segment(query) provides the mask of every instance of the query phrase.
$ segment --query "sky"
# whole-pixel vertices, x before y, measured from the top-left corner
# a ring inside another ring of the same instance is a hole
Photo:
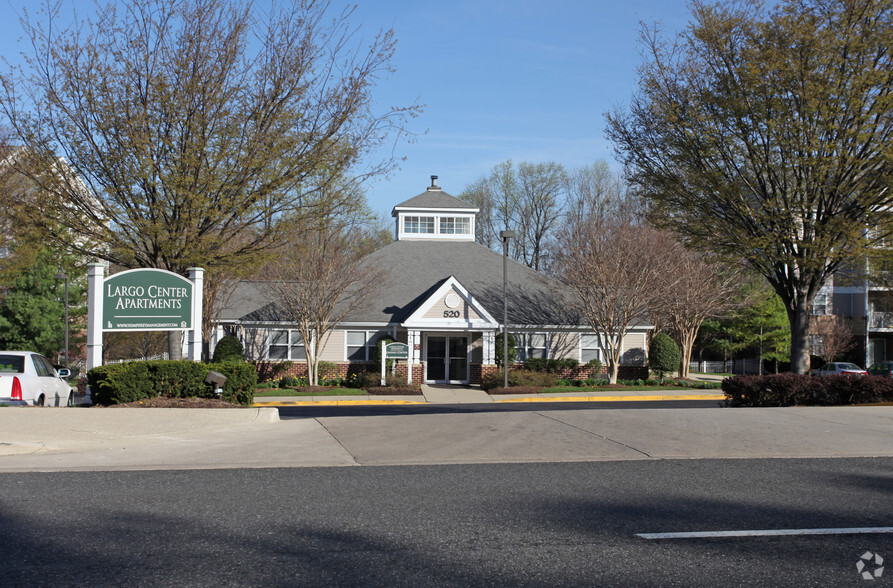
[[[415,139],[388,146],[401,161],[394,172],[367,185],[366,193],[371,209],[389,217],[394,206],[424,191],[434,174],[443,190],[456,196],[502,161],[558,162],[571,170],[603,159],[616,166],[611,145],[604,137],[604,113],[628,101],[636,86],[636,68],[641,59],[637,42],[640,22],[660,22],[669,35],[686,28],[691,13],[683,0],[482,0],[438,2],[427,0],[359,0],[353,18],[360,38],[370,38],[381,29],[394,29],[397,45],[392,64],[397,71],[379,83],[373,95],[378,108],[423,104],[423,113],[408,124]],[[0,54],[13,62],[20,51],[18,14],[26,3],[19,0],[0,0]],[[342,5],[332,0],[333,9]]]

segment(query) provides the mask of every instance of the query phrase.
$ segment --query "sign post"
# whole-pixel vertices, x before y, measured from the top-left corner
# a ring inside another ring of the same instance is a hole
[[[137,269],[125,271],[104,278],[104,267],[100,264],[90,264],[88,295],[88,319],[87,370],[102,364],[102,333],[108,331],[187,331],[187,358],[198,362],[201,357],[201,337],[203,278],[203,268],[189,268],[190,280],[167,270],[153,269]]]
[[[386,361],[389,359],[408,359],[409,355],[409,349],[407,344],[397,342],[388,344],[382,341],[382,351],[381,355],[382,357],[381,372],[382,376],[381,381],[382,386],[386,385]],[[409,377],[409,382],[411,382],[411,371]]]

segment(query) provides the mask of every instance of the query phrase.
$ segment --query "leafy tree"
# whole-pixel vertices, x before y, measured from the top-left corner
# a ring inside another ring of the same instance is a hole
[[[681,355],[679,348],[675,341],[667,334],[660,332],[653,336],[649,350],[649,356],[648,358],[650,369],[658,373],[660,379],[663,380],[665,373],[672,372],[679,368]]]
[[[285,217],[329,213],[334,197],[346,192],[327,188],[353,177],[370,177],[393,169],[394,158],[364,162],[364,158],[390,136],[401,135],[406,119],[419,111],[416,107],[374,110],[371,91],[390,70],[395,41],[392,31],[384,31],[366,44],[354,41],[350,9],[330,15],[328,3],[289,1],[265,9],[243,0],[121,0],[100,6],[94,19],[63,27],[58,18],[59,3],[46,2],[40,24],[26,16],[21,23],[33,49],[22,67],[1,76],[0,105],[18,142],[25,147],[11,163],[32,181],[43,196],[34,206],[21,207],[22,218],[70,249],[128,267],[152,267],[184,274],[190,266],[203,266],[210,275],[222,268],[256,267],[259,256],[271,250],[293,225],[281,222]]]
[[[805,374],[809,368],[810,303],[825,282],[846,260],[863,254],[873,239],[884,238],[886,231],[866,233],[865,227],[885,226],[893,199],[890,180],[893,169],[893,57],[893,6],[888,0],[784,0],[768,6],[758,0],[713,5],[694,0],[692,25],[671,42],[655,31],[642,31],[646,62],[640,67],[639,87],[628,108],[619,109],[608,115],[608,132],[629,171],[630,179],[647,201],[655,224],[676,231],[694,246],[733,258],[742,257],[767,280],[780,298],[790,326],[792,371]]]
[[[55,277],[61,270],[69,275],[69,291],[70,349],[75,349],[83,339],[80,335],[86,311],[83,301],[86,289],[85,279],[78,277],[73,261],[49,249],[38,249],[18,244],[0,271],[0,284],[4,291],[0,298],[0,349],[37,351],[49,358],[56,358],[64,349],[65,325],[65,304],[64,281]]]

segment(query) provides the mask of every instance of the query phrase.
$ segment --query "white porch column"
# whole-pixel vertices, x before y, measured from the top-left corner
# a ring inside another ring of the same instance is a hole
[[[420,351],[416,349],[416,347],[420,340],[420,332],[417,330],[407,330],[408,358],[408,370],[407,379],[410,384],[413,382],[413,366],[419,363],[419,359]]]
[[[103,318],[102,291],[104,280],[104,265],[99,263],[90,263],[88,271],[88,303],[87,352],[86,365],[87,371],[102,364],[102,355],[103,337],[102,322]]]
[[[487,365],[491,365],[495,363],[495,332],[491,330],[483,331],[483,364]]]

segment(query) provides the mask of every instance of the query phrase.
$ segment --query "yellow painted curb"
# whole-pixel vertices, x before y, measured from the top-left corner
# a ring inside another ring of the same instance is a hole
[[[251,406],[346,406],[379,405],[393,405],[416,404],[427,404],[426,402],[416,401],[384,400],[353,400],[351,401],[291,401],[269,402],[256,402]]]
[[[605,402],[628,401],[654,401],[677,400],[721,400],[725,399],[725,395],[670,395],[662,396],[655,395],[651,396],[594,396],[572,397],[544,397],[536,396],[527,398],[507,399],[497,399],[493,402],[507,403],[524,402]]]

